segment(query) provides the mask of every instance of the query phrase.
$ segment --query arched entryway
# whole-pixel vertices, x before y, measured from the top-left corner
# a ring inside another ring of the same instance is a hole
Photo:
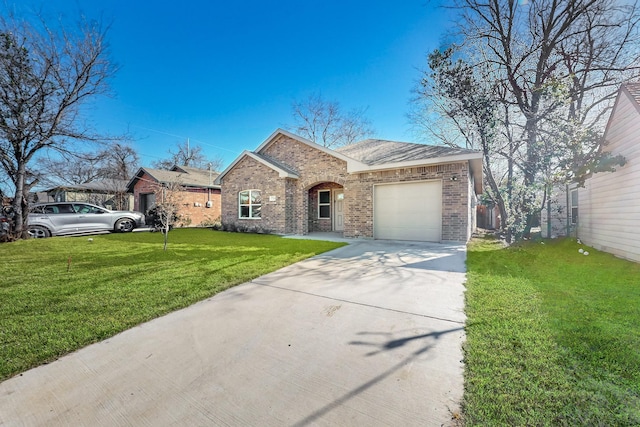
[[[332,182],[321,182],[309,188],[307,192],[308,206],[308,232],[342,232],[344,228],[344,187],[338,183]]]

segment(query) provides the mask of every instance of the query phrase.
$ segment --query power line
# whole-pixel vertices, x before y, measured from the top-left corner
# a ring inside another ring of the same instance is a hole
[[[200,144],[215,148],[221,150],[227,151],[232,153],[237,154],[237,150],[232,150],[212,144],[196,139],[191,138],[186,136],[178,135],[163,131],[136,125],[132,125],[135,127],[149,131],[158,133],[178,138],[184,139],[191,140]]]

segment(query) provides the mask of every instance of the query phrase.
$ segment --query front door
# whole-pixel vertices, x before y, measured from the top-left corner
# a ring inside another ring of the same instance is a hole
[[[344,229],[344,211],[343,207],[344,199],[344,195],[343,190],[335,190],[333,193],[334,202],[333,205],[333,231],[338,231],[342,232]]]

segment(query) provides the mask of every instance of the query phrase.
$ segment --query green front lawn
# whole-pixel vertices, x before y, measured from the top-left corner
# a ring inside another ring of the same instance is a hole
[[[640,426],[640,264],[625,261],[580,245],[571,240],[532,242],[508,248],[491,239],[475,239],[469,246],[467,263],[468,275],[466,298],[467,326],[464,414],[466,425],[498,426],[509,425],[567,425]],[[589,252],[588,257],[578,253],[581,247]]]
[[[163,235],[159,233],[136,233],[29,240],[0,244],[0,380],[58,357],[94,342],[104,339],[133,326],[204,299],[228,288],[314,255],[342,246],[342,243],[281,238],[277,236],[219,232],[206,229],[178,229],[170,232],[168,250],[163,252]]]

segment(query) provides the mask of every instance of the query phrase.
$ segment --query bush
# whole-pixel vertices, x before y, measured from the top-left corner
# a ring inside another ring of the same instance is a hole
[[[232,223],[221,223],[218,225],[211,226],[215,230],[219,230],[229,232],[249,233],[256,234],[271,234],[274,232],[267,228],[261,226],[255,225],[248,226],[244,224]]]
[[[200,223],[199,226],[202,227],[207,228],[211,228],[215,230],[222,230],[222,225],[220,217],[219,217],[215,219],[207,218]]]

